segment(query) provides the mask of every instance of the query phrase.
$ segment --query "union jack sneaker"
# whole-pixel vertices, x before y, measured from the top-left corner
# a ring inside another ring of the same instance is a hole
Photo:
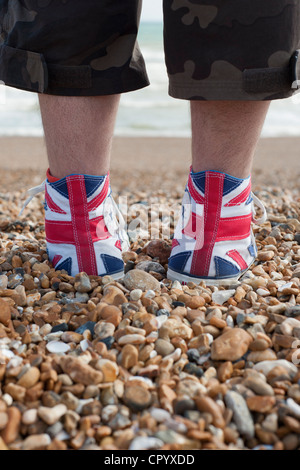
[[[182,203],[182,211],[176,227],[172,244],[172,249],[168,264],[168,279],[177,280],[183,283],[205,281],[207,285],[226,285],[236,282],[249,268],[256,258],[257,250],[255,241],[250,222],[263,223],[266,219],[266,211],[262,204],[251,191],[251,177],[244,179],[237,178],[220,172],[210,171],[194,173],[191,168]],[[253,216],[254,208],[254,202],[263,210],[263,217],[259,220],[255,220]]]
[[[45,191],[45,230],[49,260],[56,270],[66,270],[70,276],[74,276],[80,272],[84,272],[89,275],[109,275],[116,279],[124,277],[124,264],[122,258],[122,252],[129,249],[128,238],[124,228],[125,222],[113,198],[110,185],[109,174],[102,176],[80,175],[70,175],[60,179],[53,178],[48,170],[46,180],[39,186],[29,190],[30,197],[25,203],[23,209],[38,192]]]

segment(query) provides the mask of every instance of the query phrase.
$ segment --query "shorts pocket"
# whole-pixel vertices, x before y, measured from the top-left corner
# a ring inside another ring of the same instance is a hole
[[[3,44],[0,48],[0,80],[4,82],[4,84],[30,91],[44,93],[48,87],[48,69],[43,55],[39,53],[14,48]]]

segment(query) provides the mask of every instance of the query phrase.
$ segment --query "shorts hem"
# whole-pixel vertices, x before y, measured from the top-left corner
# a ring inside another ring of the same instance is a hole
[[[295,90],[290,89],[290,88],[272,93],[268,92],[250,93],[244,90],[243,85],[240,81],[231,81],[230,83],[226,83],[219,81],[211,82],[196,86],[188,86],[183,83],[172,83],[171,79],[169,82],[169,95],[174,98],[179,99],[193,101],[191,100],[216,101],[259,101],[281,99],[287,98],[295,94]]]

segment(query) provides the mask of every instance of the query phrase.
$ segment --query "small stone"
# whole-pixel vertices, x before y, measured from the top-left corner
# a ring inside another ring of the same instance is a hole
[[[18,386],[19,385],[26,388],[27,389],[33,387],[39,380],[40,376],[40,372],[38,368],[36,367],[31,367],[26,373],[22,375],[18,382]]]
[[[164,445],[163,441],[157,438],[153,437],[136,437],[131,443],[128,450],[137,451],[142,450],[159,449]]]
[[[159,338],[155,343],[155,349],[157,352],[159,354],[164,357],[174,352],[175,348],[173,345],[173,344],[166,340]]]
[[[4,326],[8,326],[11,319],[11,314],[9,305],[7,302],[0,298],[0,324],[1,322]]]
[[[234,391],[227,391],[224,398],[227,407],[232,410],[233,414],[233,419],[235,423],[240,434],[244,436],[248,439],[254,438],[255,431],[253,419],[250,413],[246,402],[242,396],[238,393]]]
[[[62,323],[57,325],[56,325],[52,327],[51,332],[52,333],[58,332],[60,331],[64,332],[69,330],[67,329],[69,329],[67,324],[66,323]]]
[[[218,379],[223,383],[230,378],[233,372],[233,366],[231,362],[230,361],[226,361],[219,366],[217,371]]]
[[[102,372],[96,370],[87,364],[84,364],[80,359],[70,356],[62,356],[60,360],[60,365],[63,371],[69,375],[74,382],[86,385],[100,384],[103,380],[103,376]]]
[[[96,322],[90,321],[88,321],[76,329],[75,332],[81,335],[83,335],[85,331],[89,330],[91,333],[93,337],[95,329]]]
[[[103,304],[99,303],[97,307],[97,311],[101,312],[100,313],[99,315],[101,319],[108,323],[109,323],[113,324],[116,328],[118,326],[122,319],[122,312],[117,306],[113,305],[107,305],[103,307]]]
[[[262,413],[266,413],[271,411],[271,410],[274,406],[276,402],[276,401],[275,397],[269,396],[251,396],[253,397],[248,397],[246,400],[249,410],[258,412]]]
[[[8,284],[8,277],[5,275],[0,275],[0,289],[6,289]]]
[[[7,411],[8,421],[6,426],[2,432],[1,430],[1,436],[6,444],[10,444],[16,440],[18,436],[21,423],[21,416],[22,416],[20,411],[17,407],[13,406],[12,406],[7,409]]]
[[[153,258],[158,258],[160,263],[164,266],[168,261],[171,251],[171,246],[165,241],[160,239],[158,240],[153,240],[147,245],[146,252],[147,255],[152,257]]]
[[[122,349],[120,362],[122,366],[123,367],[128,370],[135,366],[138,362],[138,351],[136,347],[134,345],[130,344],[126,344]]]
[[[40,450],[44,449],[48,446],[49,446],[51,442],[51,437],[47,434],[38,434],[40,435],[33,434],[35,435],[31,435],[24,439],[22,443],[22,450]]]
[[[100,321],[95,325],[94,332],[96,338],[98,338],[103,339],[114,335],[115,330],[115,326],[111,323],[109,323],[105,321]]]
[[[33,306],[35,303],[36,302],[40,300],[41,296],[42,295],[38,292],[34,292],[36,293],[28,294],[26,297],[26,302],[28,307]]]
[[[234,361],[240,359],[248,350],[249,346],[253,339],[245,330],[238,328],[234,328],[229,330],[228,330],[220,336],[214,340],[211,346],[211,356],[213,360],[217,360]]]
[[[267,251],[259,251],[257,257],[259,261],[269,261],[273,259],[275,254],[274,251],[270,250],[265,250]]]
[[[297,374],[298,370],[298,368],[292,363],[284,359],[276,359],[278,360],[264,361],[256,363],[253,367],[256,370],[261,372],[266,376],[268,375],[271,370],[277,366],[280,366],[284,368],[292,379]]]
[[[127,386],[125,389],[123,400],[130,409],[135,412],[139,412],[151,406],[152,402],[152,396],[150,392],[145,388],[141,386],[133,385],[135,386]]]
[[[6,426],[8,422],[8,416],[6,412],[2,411],[0,411],[0,431],[2,431]]]
[[[77,292],[83,293],[87,293],[91,291],[92,287],[91,288],[91,283],[89,277],[86,273],[83,272],[76,275],[74,281],[74,287]]]
[[[222,410],[220,407],[212,398],[203,396],[204,397],[196,397],[195,400],[196,405],[199,411],[204,412],[211,414],[212,418],[212,422],[215,427],[223,429],[225,426],[225,422],[224,418],[222,414]]]
[[[143,336],[139,334],[130,334],[122,336],[118,339],[118,343],[119,345],[134,344],[141,344],[145,343],[146,339],[145,336]]]
[[[235,290],[231,289],[232,290],[225,290],[217,291],[213,292],[212,297],[212,301],[217,304],[220,305],[222,305],[232,297],[235,295]]]
[[[59,404],[51,408],[42,406],[38,408],[38,416],[49,426],[53,425],[63,417],[67,411],[67,406],[63,404]]]
[[[50,270],[50,266],[48,264],[44,263],[36,263],[32,266],[32,270],[34,271],[38,271],[42,273],[48,273]]]
[[[117,287],[112,285],[109,285],[104,287],[102,301],[103,302],[110,305],[118,306],[126,302],[128,302],[127,301],[126,297],[121,289]]]
[[[152,261],[142,261],[136,264],[136,269],[142,270],[149,273],[150,271],[158,273],[163,275],[165,274],[165,270],[163,266],[159,263]]]
[[[136,289],[140,289],[145,292],[149,290],[160,291],[160,285],[158,281],[154,277],[148,273],[144,271],[136,269],[134,269],[127,272],[124,278],[124,283],[127,289],[132,290]]]
[[[99,359],[97,362],[96,367],[103,375],[103,382],[113,382],[116,380],[119,373],[119,369],[116,363],[106,359]]]
[[[130,292],[130,299],[134,301],[138,301],[142,296],[143,292],[141,289],[135,289]]]
[[[38,417],[37,409],[33,408],[31,409],[25,410],[22,416],[22,423],[28,426],[35,423],[37,421]]]
[[[272,396],[274,395],[274,391],[272,387],[263,380],[258,377],[252,376],[254,377],[248,377],[243,381],[243,385],[250,389],[255,393],[259,395]]]
[[[247,360],[254,363],[265,361],[269,361],[276,360],[277,358],[276,354],[273,350],[268,348],[269,349],[267,349],[260,351],[253,351],[247,356]]]
[[[61,336],[61,341],[65,342],[66,343],[74,342],[75,344],[79,344],[82,339],[83,339],[82,335],[73,331],[66,331],[68,332],[63,332],[63,334]]]
[[[49,341],[51,342],[47,343],[46,348],[50,353],[57,354],[63,354],[69,351],[70,351],[70,346],[67,344],[63,342],[59,341]]]

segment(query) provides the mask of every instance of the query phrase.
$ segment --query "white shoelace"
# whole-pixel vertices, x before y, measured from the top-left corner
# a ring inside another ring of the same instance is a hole
[[[267,213],[266,209],[264,205],[256,195],[253,192],[251,193],[253,201],[252,204],[252,209],[253,215],[252,220],[256,225],[260,225],[267,221]],[[255,218],[256,213],[255,209],[255,205],[259,207],[260,208],[262,212],[262,216],[258,219]]]
[[[104,202],[103,213],[104,220],[107,228],[111,235],[113,236],[117,235],[121,242],[122,251],[128,251],[130,247],[128,236],[125,227],[126,227],[126,223],[122,214],[118,206],[112,196],[107,196]],[[20,217],[27,206],[35,196],[45,191],[46,179],[39,185],[34,187],[27,190],[28,196],[23,205],[19,214]]]

